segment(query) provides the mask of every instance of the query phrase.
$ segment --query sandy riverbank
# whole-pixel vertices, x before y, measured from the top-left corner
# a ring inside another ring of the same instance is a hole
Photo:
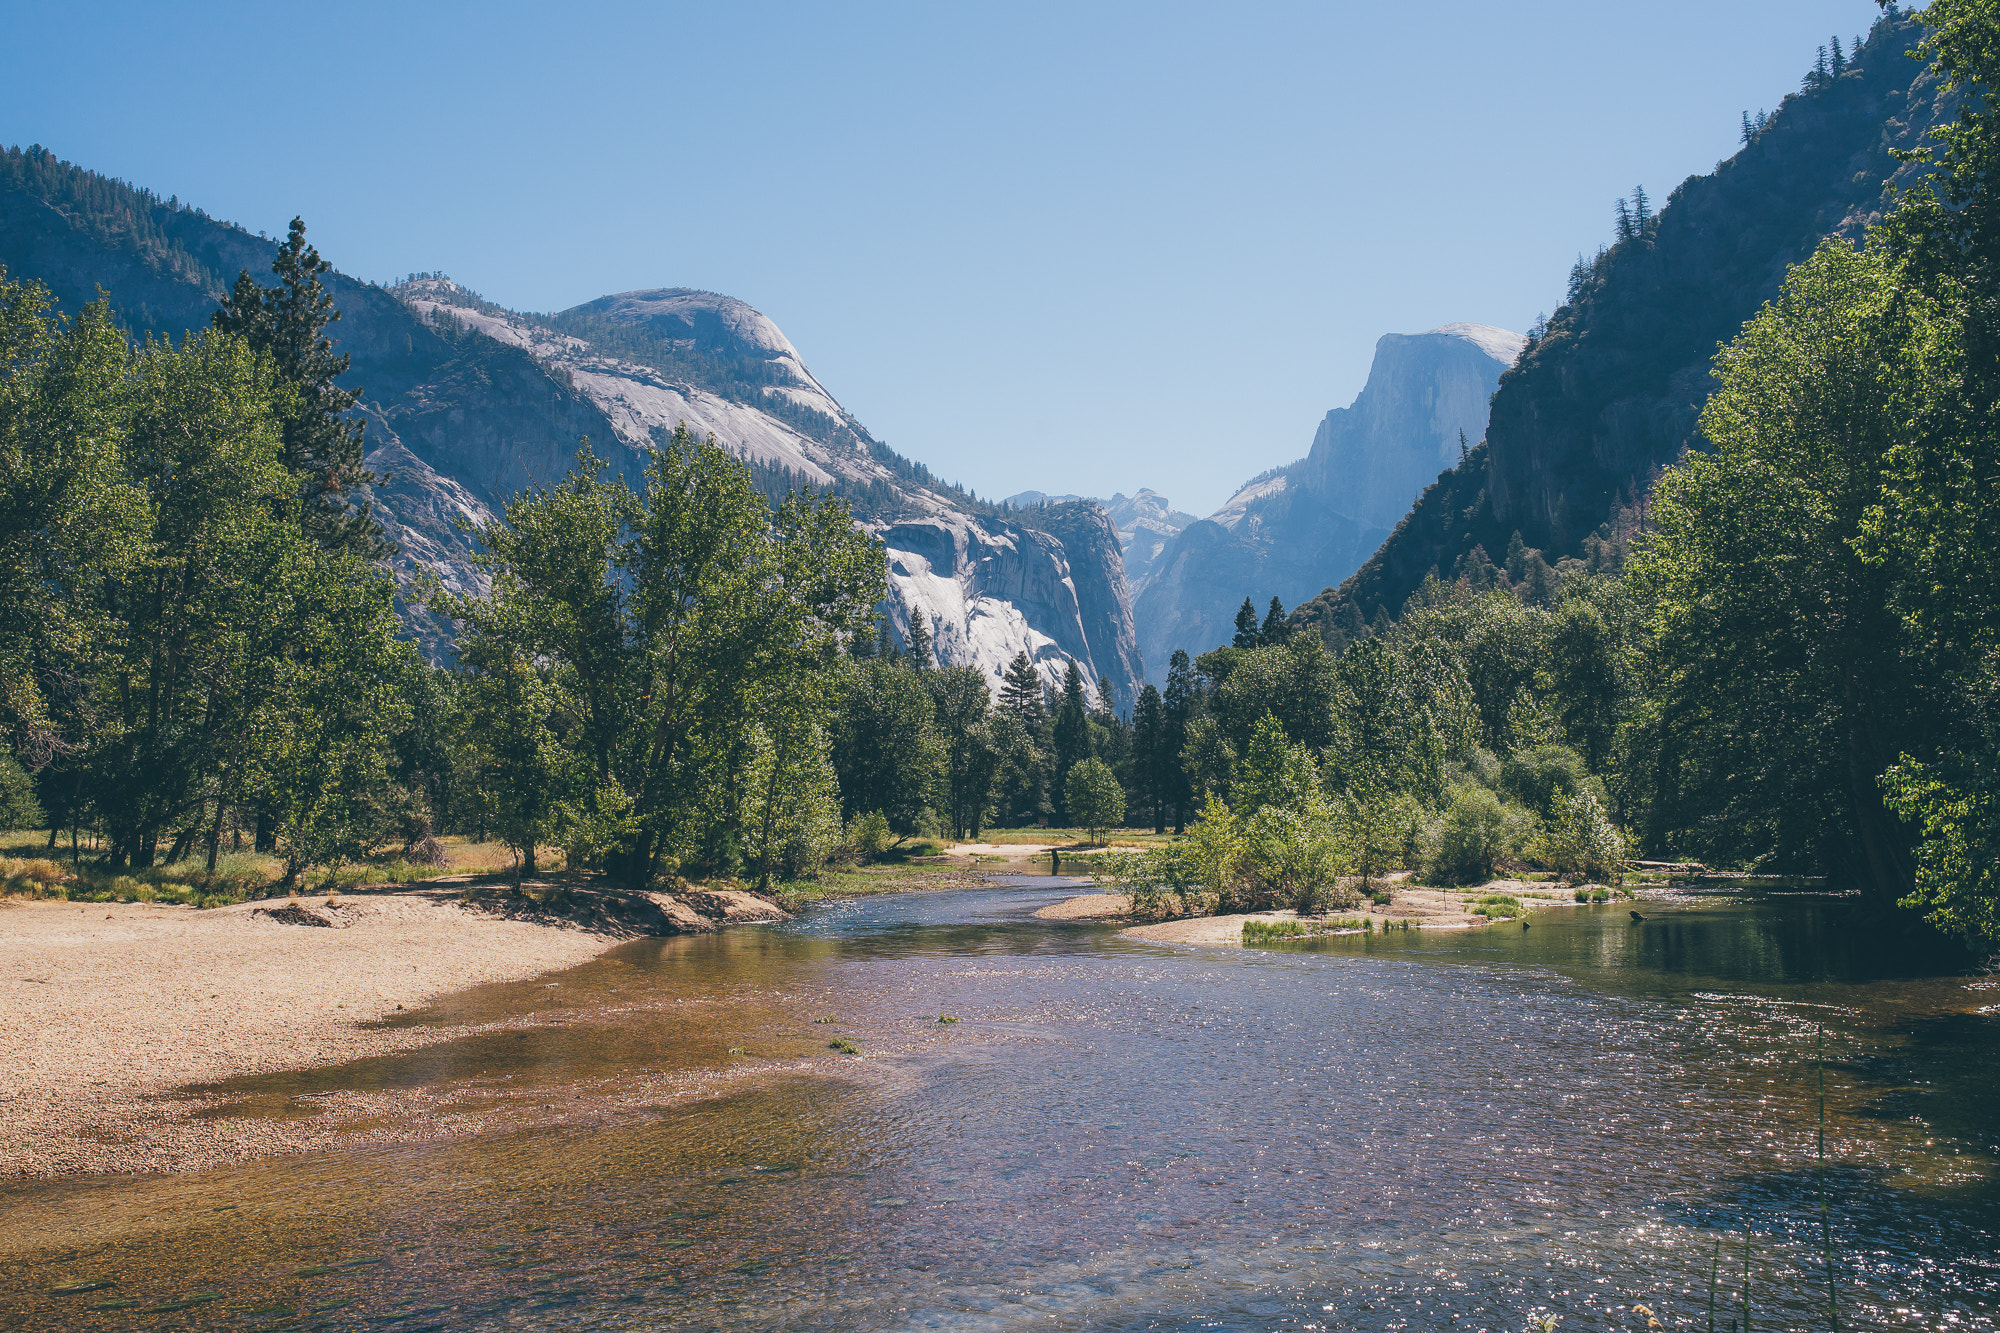
[[[1467,893],[1510,895],[1534,910],[1575,907],[1574,895],[1558,894],[1550,884],[1503,880],[1480,886],[1476,891],[1414,887],[1405,882],[1408,876],[1392,877],[1392,903],[1330,914],[1345,919],[1369,919],[1376,932],[1410,922],[1423,929],[1467,929],[1492,925],[1520,929],[1520,921],[1495,921],[1463,910]],[[1269,921],[1298,920],[1298,912],[1286,911],[1234,914],[1131,924],[1121,933],[1128,937],[1158,943],[1241,947],[1242,924],[1250,920]],[[1100,893],[1082,895],[1040,908],[1033,914],[1040,919],[1078,921],[1130,921],[1130,897],[1120,894]]]
[[[160,1097],[173,1089],[241,1074],[308,1068],[445,1040],[451,1029],[366,1030],[362,1025],[451,992],[573,966],[620,942],[618,935],[498,916],[459,903],[450,887],[342,896],[336,910],[309,899],[315,914],[338,922],[332,928],[281,923],[266,913],[284,900],[200,911],[178,906],[0,900],[0,1069],[0,1175],[187,1169],[331,1141],[332,1130],[285,1121],[189,1120],[201,1103]]]

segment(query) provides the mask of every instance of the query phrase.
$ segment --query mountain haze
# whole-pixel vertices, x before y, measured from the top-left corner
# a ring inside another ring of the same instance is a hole
[[[1144,580],[1133,580],[1141,650],[1154,680],[1161,681],[1174,650],[1199,654],[1231,639],[1235,610],[1247,595],[1262,609],[1273,595],[1288,605],[1310,597],[1363,563],[1438,470],[1456,464],[1463,443],[1481,438],[1493,388],[1526,341],[1520,335],[1486,325],[1457,323],[1416,335],[1389,334],[1378,340],[1367,383],[1350,406],[1328,411],[1305,458],[1252,480],[1211,517],[1186,526],[1152,561]]]

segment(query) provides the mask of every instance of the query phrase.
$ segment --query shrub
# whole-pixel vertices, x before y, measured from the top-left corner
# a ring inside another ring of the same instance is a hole
[[[68,886],[73,876],[53,861],[40,858],[18,859],[0,858],[0,892],[38,897],[63,898],[68,896]]]
[[[32,779],[10,753],[0,752],[0,829],[11,830],[37,829],[43,827],[46,818],[36,796]]]
[[[1507,820],[1501,801],[1490,791],[1472,786],[1453,789],[1445,810],[1433,824],[1424,869],[1425,877],[1434,884],[1481,884],[1492,877],[1495,861],[1506,848]]]
[[[1565,746],[1551,744],[1520,751],[1505,761],[1501,768],[1500,789],[1528,808],[1545,816],[1554,816],[1558,799],[1585,790],[1601,791],[1601,786],[1590,774],[1583,758],[1575,751]]]
[[[1605,814],[1595,793],[1583,789],[1561,799],[1549,826],[1530,848],[1536,859],[1562,875],[1579,874],[1590,880],[1608,882],[1620,877],[1626,852],[1624,839]]]
[[[880,810],[858,816],[850,822],[846,835],[846,843],[862,860],[872,860],[882,855],[889,845],[893,835],[887,818]]]
[[[1321,801],[1311,799],[1304,810],[1267,806],[1250,818],[1244,834],[1244,876],[1235,886],[1231,905],[1258,909],[1287,905],[1302,912],[1353,907],[1358,900],[1352,887],[1341,884],[1341,876],[1350,869],[1337,830]]]
[[[1510,895],[1487,894],[1477,899],[1467,901],[1467,910],[1475,914],[1485,915],[1494,920],[1517,918],[1524,916],[1526,910],[1517,898]]]

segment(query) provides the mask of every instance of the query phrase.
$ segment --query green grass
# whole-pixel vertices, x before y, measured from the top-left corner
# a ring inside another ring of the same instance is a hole
[[[1274,943],[1325,935],[1343,931],[1371,932],[1373,928],[1370,918],[1337,918],[1318,920],[1245,921],[1242,925],[1242,942],[1247,945]]]
[[[1511,919],[1525,916],[1527,910],[1518,899],[1511,895],[1488,894],[1475,898],[1466,898],[1464,910],[1477,915],[1484,915],[1493,920]]]

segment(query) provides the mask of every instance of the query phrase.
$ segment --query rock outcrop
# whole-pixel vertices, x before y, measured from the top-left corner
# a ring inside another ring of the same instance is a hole
[[[1154,682],[1162,681],[1174,650],[1196,655],[1230,640],[1236,611],[1246,595],[1262,610],[1272,595],[1291,606],[1350,574],[1381,544],[1391,527],[1439,470],[1457,463],[1461,447],[1483,437],[1489,397],[1525,341],[1520,335],[1485,325],[1459,323],[1415,335],[1388,334],[1379,340],[1367,383],[1352,405],[1328,412],[1305,459],[1252,480],[1211,517],[1189,525],[1165,545],[1133,599],[1141,652]]]

